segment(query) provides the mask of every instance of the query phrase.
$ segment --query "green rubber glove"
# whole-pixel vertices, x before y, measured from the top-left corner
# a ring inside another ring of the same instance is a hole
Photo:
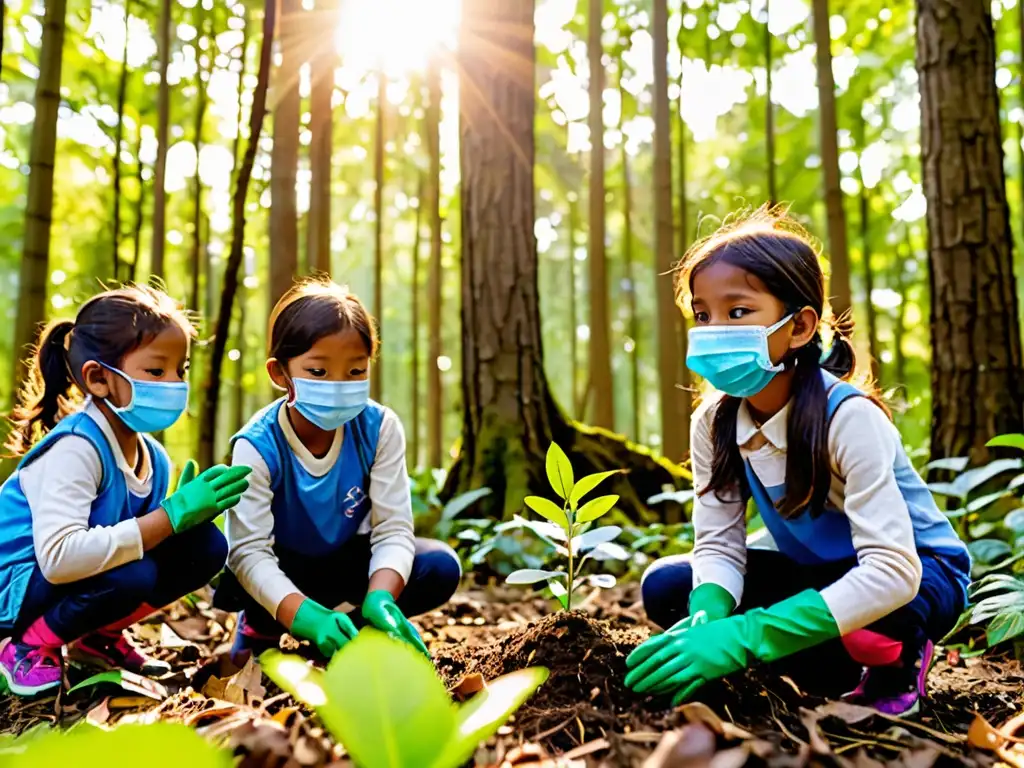
[[[302,603],[296,613],[290,631],[294,635],[311,641],[325,657],[329,659],[346,644],[357,636],[358,631],[347,614],[328,609],[307,597]]]
[[[197,476],[195,461],[189,460],[183,469],[175,492],[165,499],[162,506],[168,515],[174,534],[212,520],[224,511],[237,505],[249,485],[245,478],[251,471],[251,467],[215,465]]]
[[[644,646],[637,648],[627,659],[626,685],[639,693],[661,694],[674,693],[673,705],[678,705],[706,683],[748,667],[752,657],[765,662],[771,662],[840,636],[839,628],[819,592],[808,590],[766,609],[758,609],[690,628],[684,632],[675,633],[653,653],[644,651]]]
[[[362,605],[362,616],[373,626],[385,632],[396,640],[404,641],[418,650],[430,659],[430,654],[416,629],[403,614],[395,602],[391,593],[385,590],[374,590],[368,594]]]
[[[691,593],[689,604],[690,614],[674,624],[663,633],[652,637],[636,648],[631,657],[639,664],[673,641],[673,637],[694,627],[727,617],[735,607],[735,602],[730,593],[719,585],[708,582],[697,586]]]

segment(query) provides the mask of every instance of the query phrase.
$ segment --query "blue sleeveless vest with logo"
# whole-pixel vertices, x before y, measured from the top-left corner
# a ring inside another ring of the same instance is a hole
[[[86,412],[77,412],[64,418],[20,460],[17,468],[0,489],[0,627],[11,627],[17,619],[30,578],[37,565],[33,543],[31,510],[20,483],[20,472],[42,456],[60,440],[71,434],[87,439],[99,454],[102,467],[102,479],[90,512],[89,527],[111,526],[122,521],[143,515],[159,507],[166,497],[169,481],[170,463],[164,448],[149,435],[141,435],[147,446],[152,465],[152,480],[150,494],[143,498],[130,493],[123,473],[116,463],[114,452],[100,426]]]
[[[748,485],[759,512],[779,551],[801,564],[821,564],[856,557],[848,516],[827,503],[821,515],[813,517],[806,511],[791,519],[782,518],[775,505],[785,496],[785,485],[765,487],[748,461],[744,462]],[[913,467],[902,446],[898,446],[893,467],[897,484],[909,509],[918,554],[932,554],[950,565],[965,592],[970,579],[970,560],[967,549],[937,505],[923,480]],[[831,424],[832,418],[842,403],[853,397],[863,397],[865,393],[823,370],[828,395],[827,406],[827,423]]]
[[[268,467],[273,495],[272,507],[275,545],[299,554],[318,557],[334,551],[355,535],[370,510],[369,492],[370,472],[375,459],[384,410],[383,406],[371,401],[361,414],[343,426],[344,433],[340,455],[332,468],[321,477],[310,474],[290,447],[278,421],[278,413],[286,401],[282,398],[259,411],[231,440],[245,439],[254,446]]]

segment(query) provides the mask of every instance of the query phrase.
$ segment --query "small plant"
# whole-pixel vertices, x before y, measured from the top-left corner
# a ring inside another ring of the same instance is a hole
[[[573,592],[585,582],[599,588],[614,586],[616,578],[605,573],[583,578],[579,577],[581,567],[589,559],[627,559],[628,552],[613,542],[622,531],[617,525],[588,530],[590,524],[612,510],[619,498],[618,494],[601,496],[582,504],[583,498],[618,470],[587,475],[575,483],[572,465],[564,452],[557,444],[551,443],[546,456],[546,474],[552,488],[562,501],[561,505],[539,496],[528,496],[524,501],[527,506],[550,523],[546,524],[516,519],[515,524],[529,529],[553,546],[557,553],[566,557],[567,570],[521,569],[507,576],[506,583],[524,585],[545,582],[565,609],[571,611]],[[576,560],[584,552],[583,559]]]
[[[312,667],[299,657],[268,650],[260,659],[264,672],[284,690],[314,709],[329,732],[342,743],[360,768],[458,768],[469,760],[479,743],[493,735],[504,722],[549,677],[547,668],[529,668],[508,674],[488,683],[486,688],[462,705],[454,705],[430,662],[413,649],[371,629],[365,629],[332,659],[325,672]]]

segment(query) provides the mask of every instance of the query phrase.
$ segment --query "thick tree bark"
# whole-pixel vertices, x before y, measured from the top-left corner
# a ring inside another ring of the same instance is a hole
[[[776,166],[775,125],[774,107],[772,100],[773,48],[773,36],[770,30],[770,0],[765,0],[765,14],[764,37],[766,81],[766,100],[765,123],[767,178],[767,200],[770,205],[778,204]]]
[[[420,260],[424,181],[421,173],[417,182],[414,241],[412,251],[411,308],[411,398],[412,421],[409,448],[409,455],[412,467],[418,467],[420,456],[421,412],[420,399],[421,388],[420,381],[420,331],[421,317],[420,303],[421,285],[420,270]]]
[[[652,22],[654,70],[653,104],[654,118],[654,161],[655,277],[658,323],[658,354],[662,449],[663,455],[672,461],[681,461],[685,452],[683,394],[677,387],[681,379],[680,353],[681,314],[675,303],[671,271],[675,260],[673,254],[674,244],[670,107],[667,90],[668,22],[667,0],[654,0]]]
[[[298,164],[300,118],[299,72],[301,56],[301,0],[281,0],[280,43],[280,64],[274,89],[279,95],[273,118],[273,142],[271,166],[270,255],[270,303],[272,307],[291,286],[297,271],[298,257],[298,220],[296,190],[296,180]]]
[[[154,187],[150,276],[151,282],[159,282],[164,279],[165,269],[165,245],[166,193],[165,189],[166,163],[169,139],[170,107],[170,88],[167,75],[171,52],[172,0],[162,0],[160,23],[157,37],[159,57],[160,84],[157,97],[158,110],[157,125],[157,152],[154,170]]]
[[[425,115],[425,137],[429,159],[428,176],[426,182],[426,206],[430,229],[430,251],[427,281],[428,337],[427,380],[427,461],[430,468],[442,467],[443,403],[441,372],[437,364],[442,352],[442,336],[441,325],[443,292],[442,287],[442,226],[440,206],[440,163],[439,130],[441,115],[441,84],[439,63],[434,57],[428,66],[427,77],[428,103]]]
[[[614,490],[624,496],[620,506],[628,512],[646,517],[645,499],[664,483],[675,483],[680,477],[670,464],[631,450],[625,441],[598,430],[578,429],[568,422],[553,400],[544,372],[538,300],[538,262],[534,229],[534,92],[533,0],[479,0],[463,4],[460,46],[460,142],[462,181],[462,378],[464,419],[461,454],[449,475],[443,495],[485,486],[493,489],[485,510],[496,517],[522,511],[523,497],[531,492],[550,494],[544,476],[544,455],[552,439],[569,452],[579,475],[596,469],[631,468],[633,473],[614,482]]]
[[[225,271],[219,309],[214,334],[208,378],[204,391],[202,414],[200,422],[199,464],[204,467],[213,466],[216,441],[216,431],[223,362],[227,344],[234,302],[238,287],[238,272],[242,262],[245,232],[245,206],[256,153],[266,112],[266,100],[271,64],[271,55],[277,7],[277,0],[267,0],[264,11],[263,31],[257,80],[250,117],[248,142],[236,180],[232,208],[232,240]]]
[[[11,398],[13,403],[26,371],[21,359],[35,340],[37,328],[45,319],[47,282],[49,274],[49,256],[58,109],[60,104],[60,92],[65,26],[66,0],[50,0],[45,6],[38,75],[34,100],[35,118],[31,139],[29,159],[30,174],[28,184],[23,253],[20,266],[17,313],[13,348],[19,361],[13,367],[13,383]]]
[[[119,79],[117,103],[117,124],[115,134],[115,148],[113,160],[113,189],[112,238],[112,278],[118,281],[120,269],[121,213],[121,153],[124,131],[124,113],[127,91],[128,78],[129,26],[131,4],[130,0],[126,0],[125,7],[123,54]]]
[[[917,61],[921,93],[923,178],[927,209],[931,297],[932,377],[932,426],[931,449],[933,458],[968,455],[975,464],[990,458],[985,442],[994,435],[1023,430],[1022,405],[1024,398],[1018,306],[1012,254],[1012,239],[1005,188],[998,94],[995,84],[995,40],[990,5],[986,0],[918,0]]]
[[[311,141],[309,150],[311,174],[310,205],[307,223],[307,270],[312,273],[331,273],[331,180],[333,137],[333,115],[332,100],[334,89],[334,66],[337,58],[334,50],[335,10],[337,6],[334,0],[320,0],[314,12],[316,21],[308,25],[316,49],[311,59],[310,121]]]
[[[594,406],[590,420],[594,425],[607,429],[614,428],[614,407],[608,302],[608,286],[605,232],[605,155],[603,113],[605,73],[601,36],[604,0],[589,0],[588,40],[590,112],[588,117],[591,143],[590,160],[588,237],[589,311],[588,372],[594,395]]]
[[[849,260],[847,241],[846,218],[840,178],[835,89],[832,67],[829,21],[829,0],[813,0],[812,12],[816,45],[816,64],[820,107],[819,114],[821,153],[824,173],[830,270],[830,292],[832,309],[838,317],[852,309]]]
[[[373,312],[380,330],[383,326],[383,278],[384,274],[383,231],[384,208],[383,199],[383,191],[385,180],[385,156],[387,97],[387,77],[382,71],[377,73],[378,88],[377,101],[377,117],[375,127],[374,166],[375,189],[374,194],[374,291]],[[384,370],[382,353],[378,353],[371,379],[371,397],[378,402],[382,399]]]

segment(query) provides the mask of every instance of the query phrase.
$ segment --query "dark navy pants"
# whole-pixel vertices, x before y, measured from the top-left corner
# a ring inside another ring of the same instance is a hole
[[[922,553],[922,581],[917,595],[911,602],[865,628],[898,643],[899,661],[913,665],[926,641],[938,641],[954,627],[965,607],[965,597],[957,577],[970,566],[965,556],[961,562]],[[748,549],[743,598],[737,612],[741,613],[752,608],[770,606],[807,589],[821,590],[839,579],[858,563],[854,558],[821,565],[801,564],[776,551]],[[693,583],[693,572],[690,554],[662,558],[649,567],[642,580],[642,598],[648,618],[665,629],[688,615],[688,603]],[[779,663],[782,672],[804,680],[828,670],[828,675],[841,689],[859,676],[863,660],[851,658],[851,644],[836,640],[799,653]]]
[[[206,585],[225,565],[228,546],[223,535],[213,523],[206,523],[170,537],[144,554],[143,558],[82,580],[65,584],[50,584],[43,576],[38,566],[32,576],[13,633],[16,637],[41,615],[57,637],[68,642],[129,617],[145,604],[160,608]]]
[[[322,557],[311,557],[275,547],[281,569],[303,594],[330,609],[345,602],[358,607],[364,600],[369,585],[370,543],[368,535],[359,535],[351,539],[334,552]],[[455,551],[440,541],[417,538],[415,556],[410,577],[396,603],[406,617],[423,614],[446,603],[456,591],[461,578],[461,566]],[[244,590],[230,571],[226,571],[215,596],[215,604],[223,610],[244,610],[248,629],[266,636],[278,636],[288,631]],[[351,617],[358,627],[363,622],[357,611]]]

